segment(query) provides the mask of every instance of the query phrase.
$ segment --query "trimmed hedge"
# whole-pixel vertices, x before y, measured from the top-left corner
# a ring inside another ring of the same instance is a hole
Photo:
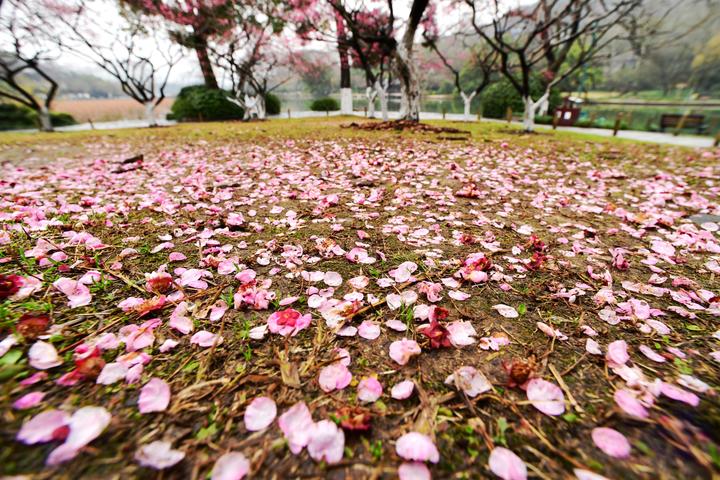
[[[171,108],[171,112],[166,118],[179,121],[204,121],[221,120],[242,119],[244,114],[244,109],[228,100],[231,95],[229,91],[218,89],[209,89],[203,85],[185,87],[180,91]]]
[[[281,110],[281,102],[278,96],[271,93],[268,93],[265,98],[265,103],[266,111],[267,115],[276,115],[280,114]]]
[[[40,124],[38,116],[36,112],[24,106],[10,103],[0,103],[0,131],[5,130],[24,129],[37,128]],[[62,113],[50,112],[51,122],[54,127],[73,125],[77,123],[73,117],[66,113]]]
[[[340,105],[338,101],[333,98],[327,97],[314,100],[309,107],[313,111],[336,111],[340,110]]]
[[[505,118],[507,107],[511,107],[514,114],[521,114],[524,109],[524,105],[521,96],[507,78],[503,78],[498,81],[490,85],[482,94],[482,108],[483,116],[491,118]],[[531,96],[536,100],[543,94],[544,90],[541,81],[536,77],[531,78]],[[551,91],[549,102],[549,111],[553,111],[555,107],[562,103],[561,94],[557,91]]]

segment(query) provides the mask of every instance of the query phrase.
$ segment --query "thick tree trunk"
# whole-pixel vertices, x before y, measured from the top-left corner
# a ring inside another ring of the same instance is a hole
[[[148,122],[148,126],[151,127],[157,126],[157,122],[155,116],[155,107],[154,102],[150,101],[144,104],[145,114],[145,118]]]
[[[378,93],[372,86],[368,86],[366,90],[366,95],[368,103],[368,118],[374,118],[375,114],[375,101]]]
[[[536,104],[529,95],[523,98],[524,107],[523,118],[523,127],[526,132],[530,132],[534,131],[534,121]]]
[[[531,96],[524,96],[523,99],[524,106],[523,119],[523,127],[526,132],[533,132],[535,125],[535,117],[538,107],[548,101],[550,93],[548,88],[537,101],[533,101]]]
[[[353,113],[353,107],[352,88],[341,88],[340,92],[341,94],[341,113],[345,115],[349,115]]]
[[[414,61],[412,48],[407,48],[403,45],[399,45],[396,54],[396,65],[397,75],[400,82],[401,94],[400,119],[415,121],[419,121],[420,105],[420,85]]]
[[[43,106],[38,112],[38,116],[40,121],[40,131],[46,132],[50,132],[54,131],[49,111],[47,107]]]
[[[375,91],[376,91],[380,101],[381,111],[383,121],[388,121],[389,117],[388,104],[388,92],[389,84],[387,81],[384,83],[378,80],[375,85]]]
[[[197,55],[204,81],[206,87],[210,89],[219,89],[218,84],[212,67],[207,48],[206,40],[198,40],[194,46]]]
[[[471,105],[472,101],[476,94],[476,92],[472,92],[469,96],[463,92],[461,92],[461,96],[463,100],[464,105],[464,109],[463,120],[467,122],[471,120],[470,118],[471,110]]]

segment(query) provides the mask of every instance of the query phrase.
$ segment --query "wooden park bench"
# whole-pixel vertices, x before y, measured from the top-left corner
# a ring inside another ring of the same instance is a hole
[[[695,129],[699,135],[705,132],[707,128],[704,115],[694,114],[682,115],[684,114],[662,114],[660,121],[660,131],[664,132],[666,128],[674,128],[678,130],[685,128],[690,129]]]

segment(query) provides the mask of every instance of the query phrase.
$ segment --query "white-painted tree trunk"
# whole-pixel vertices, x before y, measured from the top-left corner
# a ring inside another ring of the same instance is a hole
[[[396,56],[399,64],[397,69],[400,82],[401,92],[400,118],[406,120],[419,121],[420,105],[420,85],[416,67],[412,53],[412,45],[408,46],[402,44],[398,46]]]
[[[384,121],[388,121],[389,117],[388,106],[388,92],[389,84],[386,80],[384,83],[376,80],[375,90],[379,97],[381,109],[382,119]]]
[[[533,101],[531,96],[523,97],[524,108],[523,117],[523,127],[526,132],[533,132],[535,124],[535,117],[538,107],[548,100],[550,92],[547,89],[542,96],[537,101]]]
[[[473,92],[469,95],[465,94],[465,92],[460,92],[464,105],[464,121],[468,122],[472,119],[470,119],[471,107],[471,103],[477,92]]]
[[[353,107],[352,88],[341,88],[340,92],[341,102],[341,114],[345,115],[349,115],[353,113]]]
[[[247,121],[254,118],[262,120],[266,119],[266,110],[265,99],[262,94],[253,95],[245,94],[242,102],[233,98],[233,102],[245,109],[244,110],[243,120]]]
[[[538,109],[537,110],[537,114],[540,115],[544,116],[548,114],[549,106],[549,94],[547,95],[543,95],[539,101]]]
[[[375,114],[375,102],[377,95],[377,91],[372,87],[368,86],[366,90],[366,95],[368,103],[368,118],[374,118]]]
[[[49,111],[47,107],[43,106],[38,114],[40,122],[40,131],[46,132],[50,132],[54,131]]]
[[[155,106],[154,102],[150,101],[144,103],[145,118],[148,123],[149,127],[157,126],[155,115]]]

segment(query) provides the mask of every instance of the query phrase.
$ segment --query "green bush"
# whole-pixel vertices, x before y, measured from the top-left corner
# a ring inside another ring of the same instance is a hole
[[[553,123],[553,116],[549,115],[539,115],[535,117],[535,123],[538,124],[549,125]]]
[[[54,127],[74,125],[77,123],[72,115],[66,113],[62,113],[52,112],[50,114],[51,118],[51,122]]]
[[[37,128],[39,125],[39,119],[36,112],[24,106],[10,103],[0,103],[0,130],[26,129]],[[70,115],[66,113],[61,113],[51,112],[51,121],[53,126],[56,127],[76,124],[75,119]]]
[[[514,114],[521,114],[524,109],[524,104],[520,95],[507,78],[503,78],[498,81],[490,85],[482,94],[482,106],[483,116],[491,118],[505,118],[507,107],[511,107]],[[541,96],[544,91],[543,85],[537,76],[533,76],[530,83],[531,89],[531,96],[536,100]],[[556,91],[551,91],[549,102],[549,111],[553,111],[556,106],[560,105],[562,101],[560,93]]]
[[[314,100],[309,107],[313,111],[336,111],[340,110],[340,105],[338,101],[333,98],[327,97]]]
[[[267,115],[276,115],[280,114],[281,110],[281,102],[278,96],[271,93],[268,93],[265,98],[265,102],[266,110]]]
[[[206,121],[219,120],[242,119],[245,111],[240,107],[232,102],[227,98],[232,96],[229,91],[218,89],[209,89],[203,85],[185,87],[180,91],[171,108],[171,112],[167,118],[179,121]]]

